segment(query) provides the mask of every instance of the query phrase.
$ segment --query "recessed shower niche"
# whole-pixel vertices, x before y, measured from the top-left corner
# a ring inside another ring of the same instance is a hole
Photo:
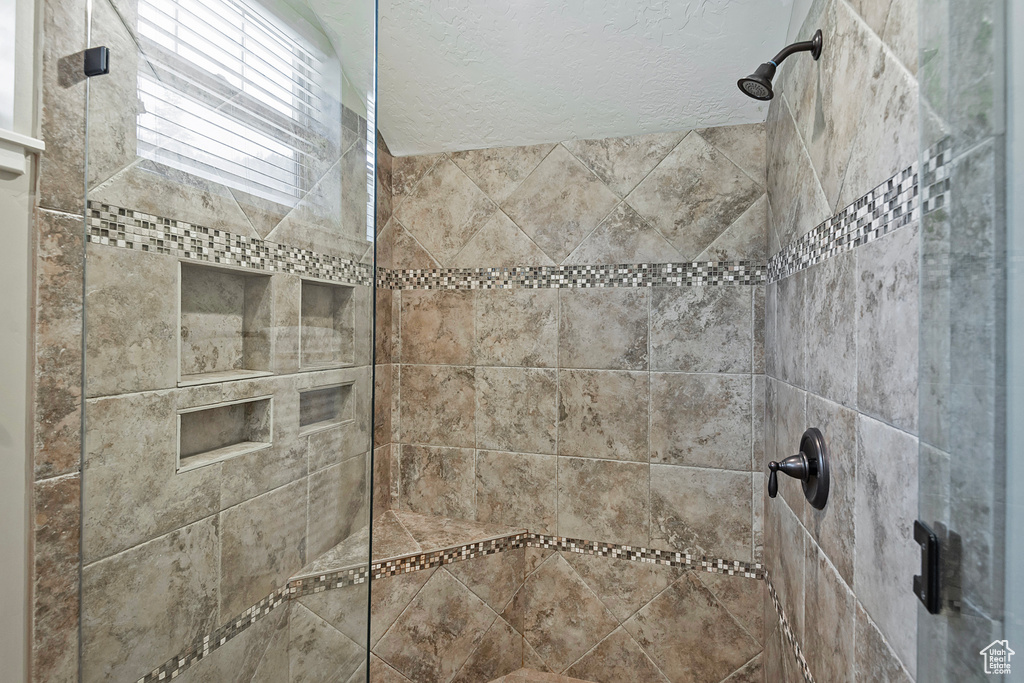
[[[300,405],[299,409],[300,427],[300,433],[304,435],[350,421],[354,418],[353,411],[353,383],[339,385],[320,387],[300,392]]]
[[[353,365],[354,361],[354,287],[312,280],[301,280],[301,291],[300,368],[306,370]]]
[[[270,331],[272,326],[271,277],[263,274],[206,265],[197,265],[181,262],[180,267],[180,312],[179,386],[184,386],[270,375],[271,365]]]
[[[272,443],[272,397],[266,396],[187,409],[178,411],[177,435],[178,451],[178,471],[185,471],[270,447]]]

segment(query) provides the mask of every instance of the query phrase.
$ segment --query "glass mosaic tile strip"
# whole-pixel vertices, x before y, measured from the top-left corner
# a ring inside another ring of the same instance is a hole
[[[764,577],[769,595],[780,621],[780,627],[795,661],[799,667],[805,683],[814,683],[814,679],[804,656],[800,645],[785,613],[778,595],[771,581],[770,576],[766,573]]]
[[[188,648],[139,679],[137,683],[154,683],[158,681],[168,681],[177,677],[185,670],[204,659],[259,621],[265,618],[289,599],[287,595],[287,588],[280,588],[223,626],[213,632],[194,641]]]
[[[373,267],[368,264],[247,236],[237,235],[226,231],[101,203],[90,201],[87,210],[88,241],[92,243],[174,256],[181,258],[263,271],[289,273],[350,284],[369,286],[373,285]]]
[[[519,266],[499,268],[461,268],[420,270],[414,269],[398,270],[378,269],[378,283],[381,288],[399,290],[542,289],[569,288],[709,286],[716,285],[756,285],[765,283],[767,270],[765,265],[747,261],[728,262],[538,266]]]
[[[768,261],[767,282],[775,282],[839,254],[875,240],[919,218],[919,196],[917,162],[911,166],[899,172],[842,210],[784,248]]]
[[[139,679],[137,683],[149,683],[172,680],[186,669],[205,658],[287,601],[307,595],[364,583],[371,577],[376,580],[526,547],[548,548],[561,551],[595,555],[640,562],[692,568],[696,570],[756,579],[765,578],[762,564],[694,556],[690,554],[531,533],[518,533],[513,535],[375,562],[369,566],[361,565],[294,579],[219,629],[193,643],[181,653]]]
[[[764,569],[760,563],[752,563],[693,555],[689,553],[661,550],[538,534],[529,534],[527,542],[528,546],[582,554],[587,554],[640,562],[690,568],[707,572],[757,579],[764,578]]]

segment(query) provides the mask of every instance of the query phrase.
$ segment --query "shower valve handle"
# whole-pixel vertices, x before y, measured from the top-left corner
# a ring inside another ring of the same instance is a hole
[[[769,470],[768,493],[771,498],[776,498],[778,491],[778,486],[777,473],[780,471],[789,476],[798,479],[802,481],[806,481],[812,473],[810,464],[805,454],[802,452],[789,457],[780,462],[772,461],[768,464]]]
[[[809,428],[803,434],[800,443],[800,452],[779,462],[773,461],[768,463],[769,474],[768,489],[769,497],[774,498],[778,495],[778,472],[781,472],[802,482],[803,491],[806,499],[814,508],[823,509],[827,502],[830,487],[831,471],[828,451],[822,433],[817,428]]]

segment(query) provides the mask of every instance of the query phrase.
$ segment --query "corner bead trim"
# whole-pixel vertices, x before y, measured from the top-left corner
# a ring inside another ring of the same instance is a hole
[[[871,191],[787,246],[768,261],[767,282],[773,283],[850,250],[878,239],[899,228],[919,219],[917,162],[897,173]]]
[[[799,667],[805,683],[815,683],[815,682],[796,636],[787,618],[780,599],[768,574],[766,572],[764,577],[768,593],[779,618],[780,627],[796,663]]]
[[[168,255],[193,260],[263,271],[291,273],[350,284],[373,286],[373,266],[352,260],[212,228],[89,200],[87,208],[87,236],[90,243]]]

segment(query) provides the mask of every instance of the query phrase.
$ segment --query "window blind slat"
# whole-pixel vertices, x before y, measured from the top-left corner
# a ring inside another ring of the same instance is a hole
[[[141,105],[137,123],[138,155],[274,202],[294,206],[312,187],[326,169],[323,154],[338,147],[330,141],[331,124],[322,120],[324,103],[320,62],[314,47],[273,20],[263,9],[240,0],[140,0],[138,24],[145,59],[139,61],[138,91]]]

